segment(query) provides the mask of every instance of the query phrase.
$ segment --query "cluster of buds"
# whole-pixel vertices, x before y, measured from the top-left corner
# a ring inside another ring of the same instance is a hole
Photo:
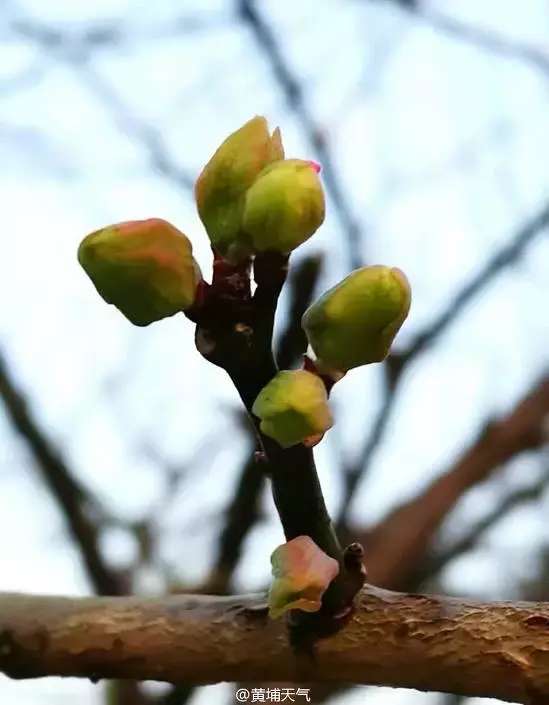
[[[215,252],[233,265],[262,252],[289,253],[309,238],[324,221],[325,204],[318,165],[310,161],[285,158],[280,132],[277,127],[271,134],[265,118],[256,116],[224,140],[196,180],[195,193],[198,211]],[[394,338],[405,319],[410,305],[410,289],[404,274],[398,269],[381,266],[359,268],[323,295],[303,314],[302,325],[315,357],[314,365],[310,371],[282,371],[261,391],[253,407],[263,433],[285,447],[300,443],[313,446],[333,424],[322,376],[337,380],[352,368],[380,361],[387,355]],[[113,225],[88,235],[79,246],[78,258],[102,297],[115,306],[134,324],[142,326],[193,307],[202,278],[199,266],[194,259],[190,240],[170,223],[159,218]]]
[[[381,265],[357,269],[318,299],[303,315],[302,324],[315,360],[306,359],[305,369],[279,371],[256,396],[251,410],[262,434],[276,441],[283,449],[299,444],[311,447],[319,442],[333,423],[327,397],[330,386],[352,369],[383,360],[408,313],[411,299],[409,283],[402,271]],[[255,117],[229,136],[216,151],[199,176],[194,189],[198,212],[207,232],[217,261],[226,261],[219,269],[229,280],[236,270],[250,272],[249,261],[261,253],[289,254],[312,236],[324,220],[325,202],[317,163],[285,157],[279,129],[271,133],[264,117]],[[89,234],[80,245],[77,257],[101,296],[137,326],[143,326],[183,311],[193,320],[199,321],[199,312],[217,306],[221,298],[215,296],[216,276],[211,287],[204,282],[189,239],[171,224],[158,218],[117,224]],[[290,609],[318,611],[322,595],[339,570],[339,563],[322,552],[308,536],[300,536],[276,550],[273,559],[274,582],[270,594],[271,615],[276,616]],[[251,302],[247,278],[248,298],[236,303]],[[224,332],[234,328],[225,324]],[[224,319],[226,309],[217,318]]]
[[[318,175],[319,167],[315,162],[285,158],[279,129],[270,134],[266,119],[257,115],[224,141],[204,168],[196,183],[195,194],[199,214],[214,249],[231,262],[237,262],[259,252],[270,251],[289,253],[308,239],[323,222],[325,211],[324,196]]]
[[[302,324],[315,357],[314,369],[319,375],[306,371],[281,372],[263,389],[256,401],[253,411],[261,420],[261,431],[284,447],[300,443],[311,446],[319,442],[333,424],[323,378],[328,376],[333,382],[340,379],[351,369],[383,360],[388,354],[392,343],[409,311],[411,299],[410,287],[405,276],[400,270],[383,266],[370,266],[356,270],[318,299],[303,315]]]

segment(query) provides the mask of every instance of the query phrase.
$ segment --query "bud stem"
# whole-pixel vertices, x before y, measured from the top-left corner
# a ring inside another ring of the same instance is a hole
[[[214,275],[212,285],[203,290],[204,297],[199,308],[193,311],[192,319],[197,322],[196,336],[197,348],[206,359],[225,370],[233,382],[247,410],[256,432],[259,450],[265,458],[264,470],[271,477],[273,496],[287,541],[302,535],[309,536],[327,555],[337,560],[341,570],[324,595],[322,612],[324,616],[341,614],[348,611],[356,592],[356,576],[349,570],[326,507],[316,469],[312,450],[301,444],[285,449],[261,433],[258,419],[251,413],[252,406],[259,393],[278,371],[272,352],[272,336],[276,306],[280,292],[286,278],[288,257],[277,253],[269,252],[257,256],[254,263],[254,276],[257,287],[255,293],[251,295],[249,262],[232,265],[217,256],[214,262]]]

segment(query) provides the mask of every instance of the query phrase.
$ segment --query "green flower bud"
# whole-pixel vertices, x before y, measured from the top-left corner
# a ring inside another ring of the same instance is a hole
[[[388,353],[393,340],[408,314],[411,301],[411,291],[405,275],[398,269],[378,265],[357,269],[337,285],[328,291],[307,310],[302,319],[302,325],[317,357],[320,370],[344,372],[355,367],[383,360]]]
[[[253,405],[252,412],[261,420],[260,427],[263,433],[276,441],[285,448],[301,443],[313,445],[320,441],[324,433],[334,424],[327,400],[327,393],[323,382],[317,375],[304,370],[280,371],[260,392]]]
[[[289,253],[312,236],[324,220],[325,212],[324,194],[318,174],[319,168],[315,162],[292,159],[275,162],[264,169],[246,193],[242,224],[243,230],[250,237],[254,251],[262,251],[271,250],[283,253]]]
[[[195,194],[199,215],[206,229],[212,245],[226,258],[236,262],[250,253],[249,242],[241,231],[242,212],[245,193],[265,166],[273,162],[285,158],[280,133],[278,127],[271,136],[265,117],[256,116],[227,138],[216,151],[199,176],[195,186]]]
[[[202,278],[200,270],[192,255],[192,245],[186,236],[168,222],[157,218],[116,224],[92,233],[81,242],[78,251],[78,260],[104,300],[115,306],[135,325],[144,326],[188,308],[193,304],[197,285]]]

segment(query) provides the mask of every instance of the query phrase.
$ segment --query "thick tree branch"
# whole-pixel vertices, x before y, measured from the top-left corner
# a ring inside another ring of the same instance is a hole
[[[268,681],[360,683],[456,693],[540,705],[549,699],[549,605],[542,603],[483,603],[452,598],[399,594],[368,586],[359,593],[357,608],[345,628],[331,636],[304,643],[291,637],[284,622],[268,620],[263,595],[222,598],[199,596],[174,596],[158,599],[122,598],[65,598],[6,594],[0,595],[0,670],[12,678],[31,678],[54,675],[92,678],[126,678],[202,684],[241,680],[263,683]]]

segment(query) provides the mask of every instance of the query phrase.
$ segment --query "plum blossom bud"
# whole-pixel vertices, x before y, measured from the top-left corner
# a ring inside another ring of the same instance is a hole
[[[278,373],[260,392],[254,403],[252,411],[261,421],[260,428],[263,433],[276,441],[284,448],[298,444],[313,445],[319,442],[324,434],[334,423],[328,404],[326,389],[323,382],[316,374],[303,370],[286,370]]]
[[[378,265],[357,269],[317,300],[303,315],[302,324],[310,344],[317,358],[317,367],[322,370],[334,372],[344,372],[356,367],[383,360],[388,353],[393,340],[408,314],[411,301],[411,292],[407,278],[399,269]]]
[[[264,117],[256,116],[226,138],[203,169],[195,185],[195,195],[198,211],[213,246],[223,257],[236,262],[250,254],[249,243],[241,228],[242,213],[245,193],[265,166],[273,162],[285,158],[279,128],[270,134],[267,121]]]
[[[78,260],[104,300],[116,307],[135,325],[144,326],[191,307],[194,301],[197,286],[202,278],[200,270],[192,255],[192,245],[186,236],[165,220],[155,218],[116,224],[91,233],[81,243],[78,250]]]
[[[269,591],[269,613],[272,619],[279,617],[289,610],[297,609],[308,612],[320,611],[322,596],[332,581],[339,573],[339,563],[320,549],[309,536],[301,535],[276,548],[271,557],[272,571],[274,579]]]
[[[290,159],[275,162],[264,168],[246,194],[242,222],[243,230],[250,237],[254,253],[269,250],[284,253],[289,253],[312,236],[322,223],[325,215],[325,206],[323,190],[318,174],[320,167],[314,162],[295,159]]]

